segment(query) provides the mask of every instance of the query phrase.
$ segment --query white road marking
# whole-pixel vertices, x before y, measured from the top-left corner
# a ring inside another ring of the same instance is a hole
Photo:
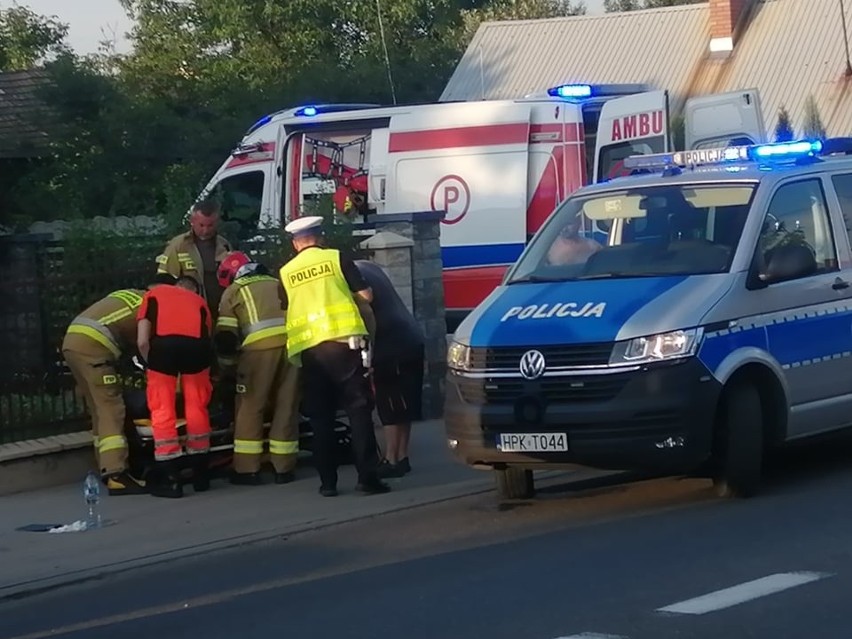
[[[657,612],[698,615],[730,607],[822,579],[832,575],[828,573],[807,572],[776,573],[775,574],[714,592],[657,609]]]
[[[567,636],[559,637],[556,639],[627,639],[629,638],[619,635],[605,634],[584,632],[584,633]]]

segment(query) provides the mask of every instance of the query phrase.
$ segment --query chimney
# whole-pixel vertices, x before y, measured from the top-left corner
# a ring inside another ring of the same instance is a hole
[[[709,0],[710,28],[710,40],[709,49],[712,54],[727,56],[732,52],[736,40],[753,0]]]

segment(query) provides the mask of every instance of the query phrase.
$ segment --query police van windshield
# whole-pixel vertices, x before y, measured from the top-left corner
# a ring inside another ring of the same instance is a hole
[[[755,184],[723,184],[679,185],[654,186],[614,191],[583,198],[569,199],[548,221],[510,273],[508,283],[543,281],[559,281],[613,277],[642,277],[668,275],[689,275],[725,272],[729,269],[751,205]],[[609,237],[593,236],[591,220],[610,221]]]

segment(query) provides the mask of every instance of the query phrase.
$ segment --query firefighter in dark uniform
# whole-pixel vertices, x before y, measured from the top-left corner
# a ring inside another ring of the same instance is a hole
[[[299,446],[299,369],[288,361],[286,349],[285,313],[282,309],[281,283],[261,265],[253,262],[243,252],[234,252],[225,257],[219,268],[220,284],[225,290],[221,299],[215,339],[221,370],[236,367],[236,401],[234,450],[232,483],[239,485],[257,485],[261,483],[260,470],[264,446],[264,415],[269,402],[273,407],[269,436],[269,457],[275,472],[275,482],[282,485],[293,481]]]
[[[320,495],[337,496],[337,465],[334,420],[337,407],[342,404],[349,418],[352,435],[352,444],[358,476],[356,490],[369,494],[386,493],[391,489],[378,478],[379,454],[374,430],[368,373],[363,356],[368,334],[367,324],[374,325],[369,307],[371,293],[353,261],[336,250],[320,247],[322,217],[313,216],[296,219],[284,228],[291,235],[297,255],[280,269],[287,312],[287,352],[292,362],[301,366],[305,410],[310,419],[314,435],[314,456],[321,482]]]
[[[122,355],[135,352],[137,331],[136,312],[141,305],[145,290],[126,289],[112,292],[83,311],[69,325],[62,346],[63,356],[83,396],[93,423],[94,446],[99,469],[110,495],[137,494],[146,492],[145,482],[132,476],[128,468],[128,443],[124,433],[125,409],[121,383],[117,370],[117,362]]]
[[[175,277],[188,276],[196,280],[202,296],[207,302],[211,313],[216,314],[223,289],[218,285],[217,270],[222,259],[233,250],[228,240],[218,233],[220,214],[218,205],[214,201],[206,200],[197,203],[193,206],[190,218],[190,230],[176,236],[169,241],[162,254],[157,257],[158,274],[166,273]]]

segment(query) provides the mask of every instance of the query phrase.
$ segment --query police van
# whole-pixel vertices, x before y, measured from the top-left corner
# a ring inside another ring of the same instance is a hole
[[[797,439],[852,426],[852,258],[849,219],[852,215],[852,137],[752,145],[637,156],[625,161],[633,175],[579,189],[542,226],[499,285],[460,325],[449,346],[445,417],[449,445],[459,459],[473,467],[496,470],[498,492],[509,499],[533,495],[533,470],[577,465],[600,468],[711,476],[719,496],[746,497],[758,492],[766,449]],[[598,243],[582,232],[595,222],[606,225],[607,239]]]

